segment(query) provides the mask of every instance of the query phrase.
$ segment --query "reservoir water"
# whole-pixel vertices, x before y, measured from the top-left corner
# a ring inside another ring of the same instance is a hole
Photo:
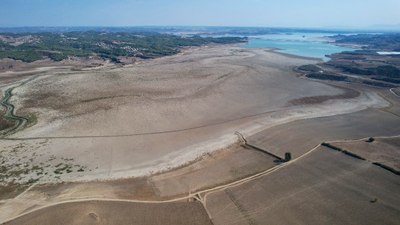
[[[290,34],[275,34],[255,36],[249,37],[249,42],[243,46],[250,48],[276,48],[278,52],[307,57],[319,58],[328,62],[329,58],[325,56],[328,55],[344,51],[352,51],[356,49],[337,46],[331,43],[329,43],[325,37],[335,35],[330,33],[292,33]]]

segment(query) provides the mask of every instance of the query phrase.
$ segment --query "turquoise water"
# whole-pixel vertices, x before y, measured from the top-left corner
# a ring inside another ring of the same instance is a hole
[[[249,42],[243,46],[253,48],[277,48],[279,52],[295,55],[308,57],[319,58],[325,61],[330,59],[325,55],[328,55],[344,51],[352,51],[356,49],[347,48],[334,45],[327,42],[323,37],[333,35],[333,34],[322,33],[318,34],[312,33],[313,34],[303,33],[298,33],[294,34],[278,34],[268,35],[249,37]]]

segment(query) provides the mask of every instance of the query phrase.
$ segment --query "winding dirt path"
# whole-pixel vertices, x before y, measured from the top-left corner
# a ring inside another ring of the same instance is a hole
[[[250,176],[230,183],[199,191],[190,194],[186,196],[165,200],[145,201],[147,200],[129,200],[119,199],[101,198],[97,198],[77,199],[58,202],[43,206],[30,211],[26,211],[26,212],[15,217],[1,222],[2,223],[6,223],[28,214],[33,213],[40,210],[67,203],[78,203],[90,201],[117,202],[145,203],[150,204],[157,204],[177,202],[183,201],[187,201],[190,199],[194,199],[200,201],[203,205],[208,215],[210,216],[207,207],[207,199],[208,195],[218,191],[222,191],[234,187],[239,186],[246,183],[260,178],[270,174],[292,164],[297,162],[306,157],[319,148],[322,144],[318,144],[318,145],[311,149],[307,152],[300,156],[290,161],[282,163],[274,167]],[[366,138],[325,141],[331,143],[342,142],[359,141],[368,138],[367,136]],[[242,135],[237,134],[240,142],[247,142],[246,138]],[[400,137],[400,135],[395,135],[391,136],[381,136],[375,138],[391,138]],[[19,197],[23,194],[21,194],[17,197]],[[25,190],[24,194],[27,192]]]
[[[400,97],[400,95],[395,92],[394,89],[396,88],[391,88],[390,91],[392,94],[398,97]]]
[[[14,141],[23,140],[32,140],[55,139],[74,139],[97,138],[108,138],[123,137],[144,136],[149,135],[164,134],[181,132],[199,129],[204,128],[221,125],[228,123],[233,122],[240,120],[251,118],[268,114],[279,112],[283,112],[287,109],[284,109],[280,110],[275,110],[263,112],[259,113],[236,118],[224,120],[224,121],[208,124],[180,129],[169,130],[139,133],[126,134],[114,135],[101,135],[79,136],[51,136],[35,137],[13,138],[0,138],[0,140],[16,140]]]

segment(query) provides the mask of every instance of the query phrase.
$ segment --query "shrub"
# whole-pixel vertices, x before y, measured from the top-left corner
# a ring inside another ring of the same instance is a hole
[[[365,142],[371,143],[375,141],[376,140],[372,137],[371,137]]]
[[[285,161],[290,161],[292,158],[292,156],[290,152],[286,152],[285,155]]]

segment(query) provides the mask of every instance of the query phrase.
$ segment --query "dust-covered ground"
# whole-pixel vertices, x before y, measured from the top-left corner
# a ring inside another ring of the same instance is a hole
[[[400,179],[394,174],[375,165],[370,162],[357,159],[327,148],[321,147],[310,154],[285,167],[259,179],[254,180],[242,185],[211,193],[207,197],[207,206],[214,224],[219,225],[233,224],[237,225],[254,224],[391,224],[396,225],[400,219],[400,193],[399,189]]]
[[[13,171],[13,175],[4,177],[2,181],[19,183],[106,179],[146,175],[180,166],[196,159],[209,152],[224,148],[238,140],[234,133],[239,130],[248,136],[270,126],[298,119],[348,113],[370,107],[382,107],[389,104],[373,92],[361,92],[349,99],[345,98],[346,90],[332,86],[299,78],[292,70],[296,66],[316,62],[311,59],[292,57],[261,49],[245,49],[233,46],[214,46],[212,47],[194,48],[177,55],[143,62],[119,68],[98,68],[76,71],[69,69],[49,68],[40,72],[36,78],[13,90],[11,101],[16,107],[16,115],[34,115],[37,120],[36,124],[1,141],[2,159],[6,167]],[[292,104],[293,100],[303,100],[313,96],[323,96],[322,101],[304,105]],[[332,100],[328,100],[327,96],[332,96]],[[341,95],[344,99],[337,99]]]
[[[149,204],[132,203],[128,202],[98,201],[92,201],[90,202],[77,202],[67,203],[40,210],[32,214],[27,215],[5,224],[16,224],[20,225],[37,224],[49,225],[58,224],[62,225],[77,224],[89,224],[98,225],[115,224],[128,225],[151,224],[155,225],[160,224],[169,224],[184,225],[188,224],[199,225],[211,225],[212,223],[208,217],[201,204],[197,202],[187,203],[183,202],[179,203]]]
[[[40,184],[20,186],[16,185],[1,189],[0,196],[0,201],[2,200],[6,203],[4,206],[0,205],[0,222],[21,214],[22,213],[39,209],[43,207],[61,202],[81,200],[98,199],[103,199],[126,200],[143,202],[150,201],[166,201],[179,198],[182,200],[190,199],[189,194],[219,186],[228,184],[274,167],[278,164],[275,158],[264,153],[235,144],[225,149],[208,154],[200,160],[185,166],[180,167],[164,173],[155,174],[147,177],[118,179],[117,180],[54,183],[48,184]]]
[[[400,171],[400,137],[390,138],[373,138],[373,136],[371,141],[369,138],[363,140],[342,142],[337,142],[333,143],[333,145],[342,149],[348,151],[371,161],[385,165],[395,170]]]
[[[22,116],[33,115],[37,120],[26,129],[0,139],[1,182],[0,189],[0,221],[7,221],[11,224],[51,223],[70,224],[104,224],[112,222],[122,224],[207,224],[212,222],[216,224],[286,224],[291,223],[308,224],[317,222],[330,224],[345,223],[352,224],[384,222],[390,224],[398,219],[399,206],[397,200],[389,197],[398,195],[398,178],[393,174],[367,161],[359,161],[344,154],[320,147],[310,154],[302,156],[323,141],[343,141],[361,138],[399,135],[399,98],[389,90],[368,88],[349,84],[321,83],[302,78],[292,70],[297,66],[317,62],[311,59],[292,57],[264,49],[245,49],[233,46],[214,46],[189,49],[178,55],[140,62],[125,67],[107,66],[79,70],[68,67],[48,67],[29,71],[0,74],[2,92],[24,80],[30,80],[12,91],[11,103],[16,107],[16,114]],[[239,145],[236,130],[244,135],[249,143],[280,156],[289,151],[295,160],[283,162],[261,151]],[[393,142],[391,151],[395,152],[399,142]]]

